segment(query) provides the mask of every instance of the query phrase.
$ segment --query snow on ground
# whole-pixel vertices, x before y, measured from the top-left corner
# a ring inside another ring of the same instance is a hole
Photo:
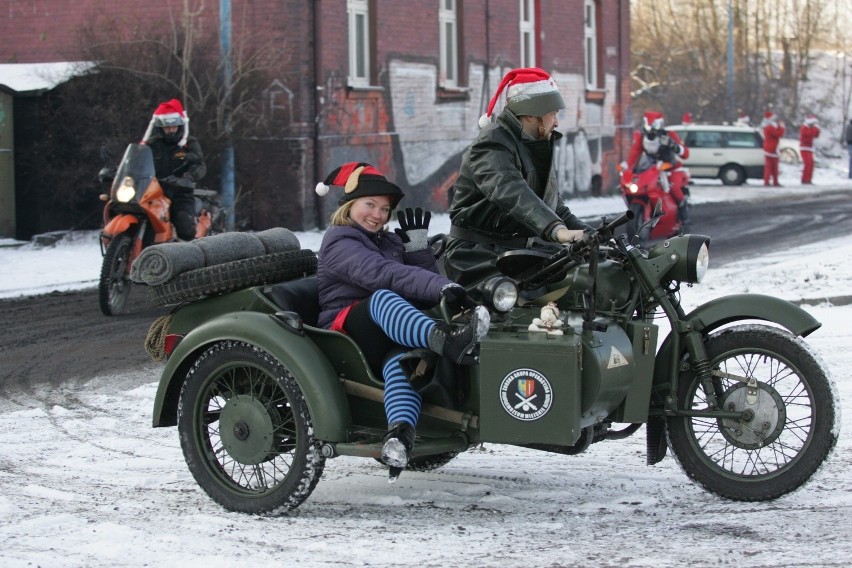
[[[68,379],[60,388],[30,387],[0,400],[0,562],[5,567],[42,566],[83,567],[172,565],[191,566],[296,566],[307,568],[334,566],[622,566],[846,566],[852,551],[852,447],[849,402],[852,398],[852,306],[834,306],[826,302],[805,308],[824,324],[808,338],[833,373],[844,408],[840,442],[828,464],[800,491],[770,503],[740,503],[721,500],[689,482],[670,456],[654,467],[646,467],[643,431],[626,440],[596,444],[582,455],[569,457],[490,443],[462,455],[433,473],[404,473],[396,485],[387,485],[385,470],[372,460],[342,457],[327,462],[324,476],[311,497],[295,512],[275,519],[225,512],[199,489],[184,464],[175,428],[151,429],[151,412],[161,365],[153,363],[128,374]],[[738,262],[714,269],[712,265],[705,282],[682,292],[689,307],[731,292],[765,291],[791,300],[852,294],[852,237],[776,253],[758,268]],[[83,234],[46,249],[33,246],[0,247],[0,294],[5,297],[95,286],[101,262],[95,235]],[[768,198],[779,190],[750,185],[739,189],[699,183],[693,191],[696,203],[717,199]],[[813,192],[827,187],[852,189],[852,182],[817,170],[817,187],[796,187],[797,170],[784,167],[784,191]],[[572,201],[572,208],[582,216],[615,212],[622,208],[619,197]],[[317,248],[320,233],[297,233],[305,248]],[[446,216],[438,216],[432,231],[445,230]]]

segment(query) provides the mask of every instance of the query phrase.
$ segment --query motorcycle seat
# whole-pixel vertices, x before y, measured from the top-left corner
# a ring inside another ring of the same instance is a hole
[[[264,295],[283,311],[290,311],[298,313],[301,317],[303,324],[316,327],[320,311],[318,296],[318,286],[316,277],[312,276],[279,283],[264,288]]]

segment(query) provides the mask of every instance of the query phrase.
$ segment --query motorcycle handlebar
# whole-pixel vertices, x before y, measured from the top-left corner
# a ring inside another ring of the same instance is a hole
[[[569,254],[575,254],[580,252],[593,242],[599,242],[609,239],[612,235],[612,231],[616,228],[627,223],[635,217],[633,210],[627,210],[607,224],[604,217],[604,223],[598,228],[587,232],[581,240],[573,243],[569,247]]]

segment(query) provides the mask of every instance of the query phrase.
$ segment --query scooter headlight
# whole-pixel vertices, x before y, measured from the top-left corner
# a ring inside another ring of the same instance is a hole
[[[134,199],[136,192],[133,179],[129,176],[126,176],[118,187],[115,192],[116,200],[122,203],[127,203]]]
[[[505,276],[498,276],[487,279],[482,285],[482,298],[488,307],[499,313],[505,313],[511,310],[516,304],[519,296],[516,283],[511,279]]]

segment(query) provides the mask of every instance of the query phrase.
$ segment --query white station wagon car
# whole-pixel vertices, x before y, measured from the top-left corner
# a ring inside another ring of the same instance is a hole
[[[741,185],[749,178],[763,179],[764,157],[762,148],[763,140],[761,133],[753,127],[728,125],[689,124],[672,126],[668,129],[675,131],[689,149],[689,158],[683,161],[688,168],[692,178],[709,178],[720,179],[724,185]]]

